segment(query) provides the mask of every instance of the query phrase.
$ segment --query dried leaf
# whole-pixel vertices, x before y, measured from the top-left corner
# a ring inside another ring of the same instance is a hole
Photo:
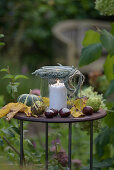
[[[80,99],[76,99],[74,102],[74,106],[77,107],[75,108],[81,111],[83,108],[83,100],[79,98]]]
[[[32,113],[32,117],[33,116],[37,118],[38,118],[38,116]]]
[[[0,110],[0,118],[1,118],[7,115],[6,121],[7,119],[8,121],[12,119],[18,112],[24,112],[27,116],[31,116],[31,107],[29,107],[22,103],[10,103],[6,105],[1,109]]]
[[[31,111],[31,107],[26,106],[26,108],[24,108],[21,110],[20,111],[20,112],[24,112],[26,115],[26,116],[30,117],[32,113]]]
[[[0,109],[0,118],[4,117],[5,116],[9,113],[11,106],[14,106],[16,104],[14,103],[10,103],[4,106],[4,107]]]
[[[27,106],[22,103],[15,103],[15,105],[13,106],[11,106],[10,111],[11,112],[7,114],[6,120],[8,120],[8,121],[12,119],[19,111],[25,108],[27,108],[25,107]]]
[[[84,115],[82,111],[76,110],[76,107],[75,106],[70,109],[72,116],[76,118],[77,117],[83,116]]]
[[[75,109],[82,110],[86,105],[86,103],[88,98],[86,97],[80,97],[82,98],[75,99],[71,99],[67,101],[67,105],[74,106],[77,108]]]
[[[47,97],[42,97],[42,99],[44,103],[45,106],[48,107],[49,107],[49,98]]]
[[[71,111],[71,113],[73,117],[77,117],[84,116],[83,112],[82,111],[85,106],[86,106],[87,98],[88,97],[81,97],[83,98],[79,98],[75,100],[72,100],[72,106],[73,106],[70,111]]]

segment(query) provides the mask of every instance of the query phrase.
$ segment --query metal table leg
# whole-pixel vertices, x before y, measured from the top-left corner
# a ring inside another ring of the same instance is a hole
[[[93,170],[93,121],[90,121],[90,170]]]
[[[69,131],[68,144],[68,166],[69,170],[71,170],[71,152],[72,138],[72,123],[69,123]]]
[[[23,147],[23,120],[20,120],[20,165],[24,166],[23,165],[24,156]]]
[[[48,170],[48,124],[47,122],[45,127],[46,137],[45,145],[46,153],[46,164],[45,167],[46,165],[46,170]]]

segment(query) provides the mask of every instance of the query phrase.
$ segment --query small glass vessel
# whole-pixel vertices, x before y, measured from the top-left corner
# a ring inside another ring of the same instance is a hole
[[[76,98],[81,85],[82,85],[84,81],[84,77],[82,73],[74,67],[68,66],[64,66],[60,65],[58,66],[46,66],[42,67],[34,72],[33,74],[40,77],[41,79],[41,97],[48,97],[49,99],[49,107],[54,109],[59,110],[62,108],[68,107],[67,106],[67,99],[70,98]],[[77,80],[77,76],[78,78],[78,83]]]

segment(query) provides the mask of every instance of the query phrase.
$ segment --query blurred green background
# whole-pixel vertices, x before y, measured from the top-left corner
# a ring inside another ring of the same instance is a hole
[[[52,29],[55,24],[61,21],[72,19],[77,19],[75,20],[83,19],[87,19],[108,20],[108,21],[113,19],[111,17],[101,16],[97,10],[95,10],[95,5],[94,1],[88,0],[76,0],[78,1],[72,0],[34,0],[34,2],[29,0],[22,0],[18,1],[12,0],[9,1],[5,0],[0,0],[0,32],[6,36],[2,40],[6,43],[0,50],[0,68],[3,68],[9,66],[12,74],[20,73],[26,74],[30,74],[30,80],[23,80],[20,89],[20,93],[28,93],[30,88],[38,88],[37,82],[31,75],[33,71],[41,66],[46,65],[53,65],[56,52],[56,50],[53,54],[53,38]],[[5,82],[1,80],[0,87],[0,93],[4,95],[6,91],[5,88]],[[66,58],[63,59],[66,60]],[[35,83],[30,83],[33,82]]]
[[[94,7],[95,6],[94,1],[88,0],[76,0],[78,1],[72,0],[34,0],[34,2],[29,0],[20,1],[10,0],[11,1],[4,0],[0,0],[0,33],[3,33],[5,36],[4,41],[6,45],[1,49],[0,56],[1,66],[7,65],[11,65],[14,70],[21,69],[22,67],[27,65],[28,69],[30,72],[39,67],[39,66],[53,64],[53,59],[54,57],[52,53],[52,42],[53,36],[51,31],[53,26],[58,22],[68,19],[77,19],[75,20],[84,19],[90,19],[107,20],[111,20],[111,18],[102,16],[99,13]]]

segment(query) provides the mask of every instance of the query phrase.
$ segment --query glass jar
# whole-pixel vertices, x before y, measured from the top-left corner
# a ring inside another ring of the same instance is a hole
[[[35,71],[33,74],[37,74],[36,75],[41,77],[41,97],[45,97],[49,98],[49,108],[53,108],[54,109],[59,110],[62,108],[66,108],[67,106],[67,101],[68,97],[77,97],[78,92],[80,87],[82,84],[84,80],[84,77],[81,72],[74,67],[68,66],[45,66]],[[76,87],[76,81],[72,81],[75,80],[76,80],[77,75],[79,77],[78,82]]]

